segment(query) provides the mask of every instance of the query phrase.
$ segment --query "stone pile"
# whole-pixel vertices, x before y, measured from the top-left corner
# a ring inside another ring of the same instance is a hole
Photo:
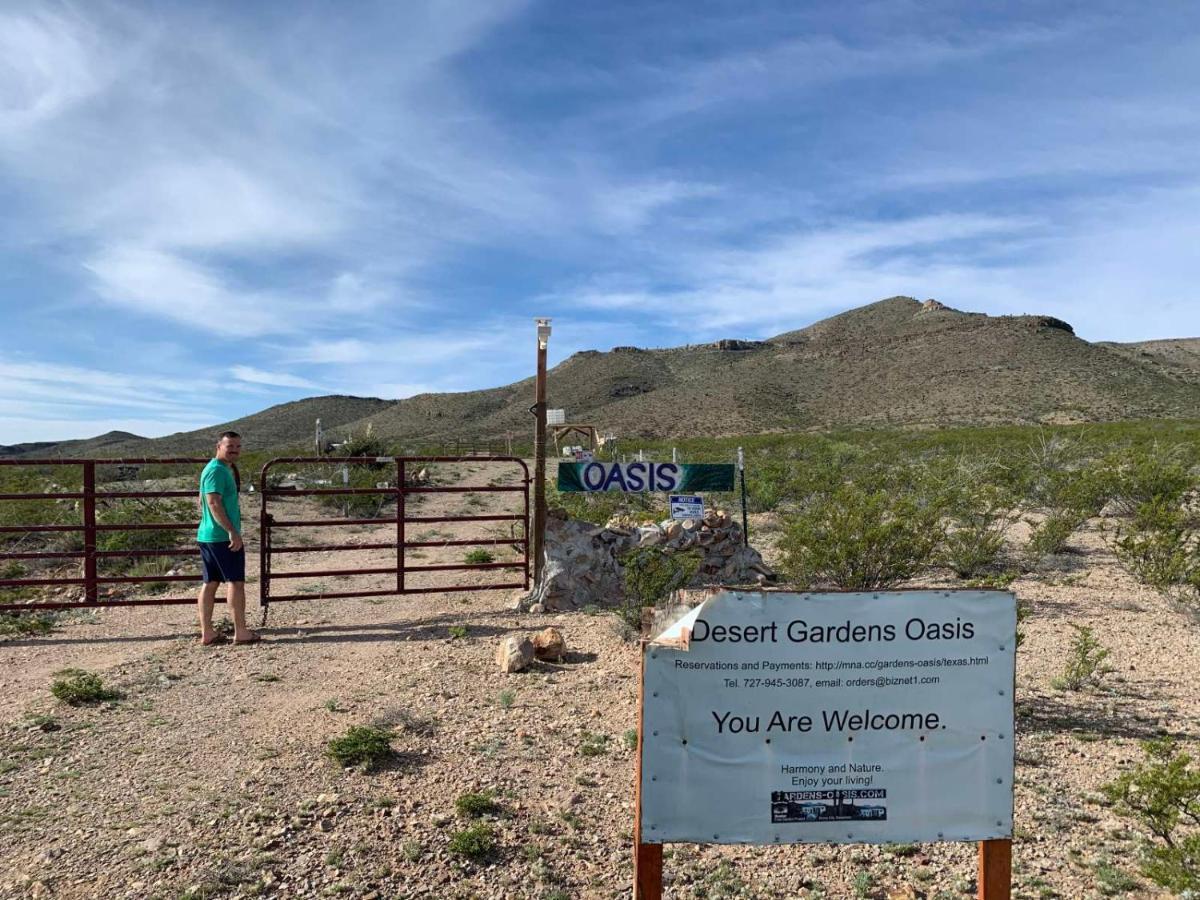
[[[602,526],[569,518],[562,510],[551,510],[547,518],[544,574],[540,584],[517,600],[518,608],[539,612],[619,605],[624,599],[624,577],[621,559],[633,549],[656,546],[669,553],[698,551],[703,557],[690,586],[719,585],[760,585],[775,579],[775,574],[764,564],[759,552],[744,544],[742,530],[736,519],[724,510],[708,510],[703,519],[671,520],[655,523],[639,523],[629,517],[615,517]]]

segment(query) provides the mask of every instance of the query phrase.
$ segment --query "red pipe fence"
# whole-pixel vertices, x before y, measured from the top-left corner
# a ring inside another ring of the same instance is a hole
[[[265,616],[269,603],[300,600],[528,588],[530,575],[528,530],[530,474],[525,461],[511,456],[415,456],[411,457],[285,457],[269,460],[260,472],[260,602]],[[97,468],[120,467],[116,484],[137,474],[143,466],[190,466],[193,479],[208,458],[61,459],[0,459],[0,467],[62,470],[64,482],[79,477],[79,488],[0,493],[0,513],[4,502],[46,504],[29,508],[42,521],[18,523],[0,514],[0,577],[0,588],[47,588],[81,586],[79,594],[69,598],[18,598],[13,602],[0,602],[0,611],[16,611],[191,604],[196,597],[133,597],[104,595],[104,588],[151,583],[199,581],[198,552],[194,539],[199,513],[198,504],[188,521],[140,521],[126,514],[104,522],[102,512],[116,509],[121,501],[190,498],[198,503],[198,489],[160,490],[97,490]],[[394,482],[372,487],[282,487],[271,481],[272,469],[282,464],[356,466],[394,469]],[[276,520],[270,505],[289,498],[371,495],[396,503],[395,515],[380,517],[305,518]],[[519,509],[499,514],[412,515],[413,497],[436,494],[499,494],[518,497]],[[468,486],[415,483],[408,477],[420,467],[433,464],[469,464],[476,466],[495,463],[517,467],[517,483]],[[385,566],[275,572],[276,556],[344,550],[394,550],[395,561]],[[290,529],[394,524],[395,538],[360,543],[276,544],[277,533]],[[489,547],[511,546],[517,554],[512,561],[411,564],[405,551],[444,547]],[[342,588],[311,593],[274,594],[277,581],[319,577],[349,578],[366,575],[394,575],[394,585],[362,590]],[[197,574],[107,574],[102,571],[103,562],[158,557],[186,558],[197,562]],[[508,523],[508,536],[410,539],[410,526],[434,523]],[[426,572],[473,571],[519,571],[521,577],[498,582],[445,585],[415,584]],[[105,548],[105,536],[115,531],[131,534],[179,532],[175,546]],[[30,577],[10,564],[64,561],[79,560],[77,573]]]

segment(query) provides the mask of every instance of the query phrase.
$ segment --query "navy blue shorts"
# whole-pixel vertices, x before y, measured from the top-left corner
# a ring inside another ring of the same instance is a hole
[[[202,582],[245,582],[245,548],[235,552],[230,550],[229,543],[225,542],[199,542],[202,565]]]

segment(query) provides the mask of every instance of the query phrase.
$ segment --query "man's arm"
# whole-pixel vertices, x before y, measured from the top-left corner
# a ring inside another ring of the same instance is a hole
[[[240,534],[233,526],[225,510],[221,494],[212,491],[205,496],[208,507],[213,517],[230,536],[230,549],[235,552],[243,549],[243,540]]]

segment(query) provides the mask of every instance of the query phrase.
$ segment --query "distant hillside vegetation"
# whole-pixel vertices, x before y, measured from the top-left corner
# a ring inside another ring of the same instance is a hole
[[[589,422],[622,435],[656,437],[739,434],[852,426],[928,426],[1017,423],[1062,423],[1149,418],[1200,418],[1200,339],[1161,340],[1135,344],[1091,343],[1076,336],[1068,323],[1048,316],[991,316],[954,310],[937,302],[895,296],[763,341],[734,339],[660,350],[627,347],[577,353],[549,372],[550,406],[566,408],[570,421]],[[296,401],[208,429],[151,440],[131,439],[104,446],[127,454],[166,455],[209,451],[216,434],[228,427],[243,433],[254,449],[304,445],[311,441],[315,419],[320,416],[327,431],[363,433],[369,425],[380,437],[412,444],[455,438],[496,439],[510,433],[523,440],[531,431],[532,378],[506,386],[462,393],[421,395],[399,401],[333,396]],[[74,443],[75,453],[99,440]]]

